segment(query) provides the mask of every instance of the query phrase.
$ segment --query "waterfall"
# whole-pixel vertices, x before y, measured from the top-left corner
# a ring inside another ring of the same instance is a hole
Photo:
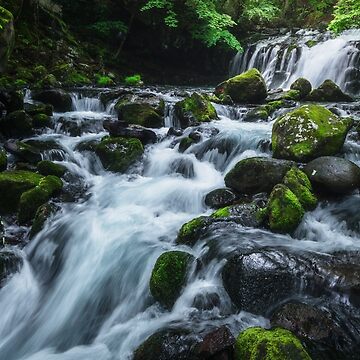
[[[315,88],[327,79],[334,80],[344,91],[354,94],[360,94],[360,30],[349,30],[337,37],[333,37],[328,33],[320,33],[316,31],[310,31],[300,30],[294,34],[290,33],[283,36],[269,38],[248,46],[243,53],[239,53],[235,56],[230,65],[230,75],[234,76],[254,67],[261,71],[269,88],[276,88],[280,87],[286,89],[290,87],[291,83],[300,77],[306,77]]]

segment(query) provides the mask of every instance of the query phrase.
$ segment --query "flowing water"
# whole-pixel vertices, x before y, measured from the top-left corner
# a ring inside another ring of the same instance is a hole
[[[169,326],[190,329],[194,331],[225,324],[235,333],[250,326],[269,326],[269,320],[253,314],[234,310],[222,284],[221,275],[224,260],[216,259],[206,262],[201,270],[191,272],[185,289],[171,311],[166,311],[152,300],[149,289],[149,280],[154,263],[160,254],[171,249],[184,249],[199,258],[205,257],[209,250],[205,240],[200,242],[192,249],[174,244],[177,232],[183,223],[197,216],[212,213],[204,204],[204,196],[211,190],[224,186],[224,175],[239,160],[254,156],[272,156],[265,144],[269,142],[273,122],[245,123],[242,119],[246,109],[216,106],[221,119],[202,126],[202,141],[192,146],[184,153],[179,153],[175,138],[165,136],[167,128],[157,130],[161,142],[147,147],[142,161],[123,176],[104,171],[98,159],[89,153],[77,151],[77,145],[85,141],[99,139],[107,134],[102,130],[102,121],[113,116],[113,106],[104,109],[96,95],[86,97],[74,93],[72,112],[53,115],[57,124],[64,119],[79,126],[84,125],[78,135],[70,137],[68,127],[56,126],[54,131],[37,136],[37,140],[56,141],[60,150],[46,153],[46,157],[62,163],[86,186],[87,195],[76,203],[62,204],[62,209],[42,231],[20,253],[24,260],[24,265],[19,273],[14,274],[0,291],[0,360],[110,360],[131,358],[133,350],[151,334]],[[295,236],[277,235],[264,230],[249,229],[235,224],[212,235],[219,238],[220,253],[230,253],[241,239],[241,246],[248,249],[257,249],[270,246],[317,253],[330,253],[341,250],[360,250],[359,206],[360,200],[359,193],[345,198],[319,204],[316,210],[306,215]],[[176,124],[171,105],[178,98],[168,91],[157,93],[167,101],[166,127]],[[360,146],[350,138],[346,143],[344,156],[360,164]],[[195,305],[198,299],[204,299],[210,294],[217,294],[220,300],[215,306],[205,309]],[[179,171],[178,163],[183,163],[183,171]],[[355,111],[345,108],[343,113]]]

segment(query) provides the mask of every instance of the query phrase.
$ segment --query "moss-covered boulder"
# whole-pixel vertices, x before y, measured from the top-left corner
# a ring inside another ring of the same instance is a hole
[[[58,177],[50,175],[45,177],[41,179],[38,185],[31,189],[23,193],[20,198],[19,205],[18,219],[21,224],[25,223],[30,220],[34,217],[39,207],[49,201],[52,196],[62,190],[63,183]]]
[[[131,138],[120,138],[122,137],[115,138],[109,137],[105,137],[95,148],[95,152],[99,157],[105,169],[110,171],[117,172],[126,172],[130,166],[140,159],[143,153],[144,149],[142,144],[139,139]]]
[[[185,245],[192,246],[197,242],[205,229],[209,225],[213,222],[213,218],[204,216],[199,217],[195,218],[190,221],[186,223],[180,228],[176,241],[177,244],[181,244]]]
[[[320,156],[333,155],[340,151],[344,143],[347,134],[353,123],[350,118],[340,118],[322,106],[314,105],[305,105],[277,119],[272,130],[272,147],[274,157],[298,161],[308,161]]]
[[[271,230],[275,232],[286,233],[292,233],[297,227],[300,223],[304,215],[304,209],[296,195],[286,186],[282,184],[277,184],[274,188],[270,195],[270,196],[267,208],[267,212],[269,220],[269,226]]]
[[[251,69],[246,72],[232,78],[217,86],[215,93],[218,97],[230,96],[232,100],[236,103],[259,103],[265,100],[267,96],[267,88],[264,80],[260,72],[256,69]]]
[[[49,218],[51,216],[58,210],[58,207],[53,204],[49,203],[47,203],[42,205],[37,209],[30,233],[30,238],[32,238],[40,232],[43,228],[46,222]]]
[[[38,104],[25,103],[24,106],[25,112],[31,116],[34,116],[40,114],[45,114],[49,116],[52,116],[53,114],[53,106],[50,104],[46,104],[36,103]]]
[[[281,183],[283,178],[287,172],[289,170],[294,166],[294,162],[262,157],[255,157],[242,160],[237,163],[231,171],[226,174],[225,181],[226,186],[234,190],[239,193],[250,194],[265,192],[269,193],[277,183]]]
[[[41,153],[39,149],[27,143],[20,141],[13,141],[9,140],[4,144],[4,148],[10,153],[16,156],[17,159],[23,161],[33,164],[35,164],[39,162],[42,158]]]
[[[312,86],[310,82],[307,79],[303,78],[299,78],[291,84],[290,89],[293,90],[299,91],[299,93],[300,99],[304,99],[312,90]]]
[[[26,112],[22,110],[18,110],[13,112],[9,114],[4,118],[0,119],[0,132],[9,137],[19,137],[31,135],[33,131],[33,124],[32,119]]]
[[[12,50],[15,38],[14,26],[13,21],[13,16],[11,12],[4,8],[5,7],[0,6],[0,72],[4,71]]]
[[[187,253],[180,251],[168,251],[170,252],[163,253],[157,260],[152,272],[150,283],[150,289],[151,293],[155,299],[168,308],[172,307],[181,293],[182,289],[186,282],[186,278],[188,273],[189,267],[193,259],[193,256]]]
[[[53,162],[46,160],[42,161],[40,161],[37,165],[37,169],[40,174],[45,176],[52,175],[59,177],[62,177],[65,173],[67,168],[62,165],[53,163]]]
[[[316,197],[313,192],[311,183],[307,175],[302,171],[295,167],[288,171],[284,178],[283,183],[294,193],[305,210],[311,210],[315,208],[318,201]]]
[[[125,121],[129,124],[133,124],[143,126],[149,128],[159,128],[163,126],[163,120],[162,116],[158,113],[154,107],[147,103],[140,103],[124,101],[121,100],[114,106],[117,111],[119,120]]]
[[[47,114],[41,113],[42,114],[37,114],[32,117],[33,127],[35,128],[39,128],[50,127],[51,125],[51,118]]]
[[[330,80],[326,80],[316,89],[312,90],[310,94],[307,96],[306,100],[310,101],[323,102],[348,102],[353,101],[353,98],[342,91],[337,84]]]
[[[32,94],[33,99],[42,102],[46,104],[51,104],[56,112],[66,112],[72,110],[72,99],[69,93],[68,93],[63,90],[59,89],[52,89],[50,90],[45,90],[34,92]]]
[[[189,137],[182,138],[179,144],[179,151],[180,153],[184,153],[189,147],[195,143],[196,143],[193,139]]]
[[[188,97],[181,101],[175,104],[175,113],[180,122],[181,127],[184,128],[198,124],[198,123],[207,122],[217,119],[217,113],[214,107],[210,101],[204,96],[197,93],[193,93],[190,97]]]
[[[0,173],[0,213],[8,213],[13,212],[17,210],[20,198],[23,193],[37,186],[40,182],[43,177],[40,175],[31,172],[25,171],[6,171]]]
[[[6,152],[2,149],[0,147],[0,171],[3,171],[7,169],[7,156]]]
[[[301,343],[299,339],[294,336],[290,331],[279,328],[268,330],[258,327],[246,329],[237,337],[235,347],[235,360],[304,360],[312,360]]]

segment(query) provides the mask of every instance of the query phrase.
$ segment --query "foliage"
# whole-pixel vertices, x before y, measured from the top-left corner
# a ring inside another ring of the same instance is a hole
[[[138,86],[142,84],[141,74],[136,74],[131,76],[125,77],[124,81],[126,85],[131,86]]]
[[[280,12],[280,8],[277,6],[273,0],[247,0],[244,6],[243,17],[249,20],[266,21],[270,21],[274,19]]]
[[[360,6],[358,0],[340,0],[335,8],[334,18],[329,25],[329,29],[335,33],[339,33],[345,30],[353,28],[360,28]]]
[[[120,32],[125,33],[128,31],[128,27],[121,21],[99,21],[89,26],[89,29],[93,30],[98,36],[106,39],[107,38],[113,34],[119,33]]]

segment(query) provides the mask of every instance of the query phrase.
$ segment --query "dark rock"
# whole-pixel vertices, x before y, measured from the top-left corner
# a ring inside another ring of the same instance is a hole
[[[22,267],[23,262],[22,258],[15,254],[7,251],[3,251],[1,252],[0,253],[0,285],[1,287],[4,283],[4,282],[7,277],[15,272],[20,271],[21,265]]]
[[[323,102],[349,102],[354,101],[352,97],[344,93],[333,81],[329,80],[325,80],[318,88],[313,90],[307,97],[306,100],[310,101]]]
[[[184,137],[186,138],[181,139],[179,146],[179,151],[180,153],[184,153],[189,147],[195,143],[197,143],[194,140],[189,137]]]
[[[123,124],[122,122],[118,121],[105,120],[103,124],[104,128],[109,132],[110,136],[117,137],[132,138],[136,138],[141,141],[143,145],[145,145],[157,142],[157,137],[156,133],[150,130],[138,125],[131,125]]]
[[[32,238],[42,230],[45,224],[45,223],[49,218],[51,216],[59,210],[59,207],[55,205],[50,203],[47,203],[39,207],[35,215],[34,221],[31,228],[30,234],[30,238]]]
[[[4,118],[0,119],[0,131],[5,135],[9,137],[13,136],[14,137],[20,137],[30,135],[33,133],[33,125],[32,118],[28,115],[23,110],[19,110],[9,114]]]
[[[205,200],[205,204],[210,207],[216,209],[222,208],[229,205],[233,204],[234,202],[237,198],[236,194],[231,191],[232,190],[225,188],[221,188],[223,189],[217,189],[212,191],[206,195]]]
[[[12,112],[18,111],[24,109],[24,96],[23,92],[19,90],[14,90],[16,91],[0,91],[0,100],[5,106],[6,110],[8,114]]]
[[[44,104],[38,103],[40,104],[25,103],[24,106],[25,112],[31,116],[34,116],[40,114],[47,114],[45,115],[52,116],[53,114],[53,106],[50,104]]]
[[[167,136],[173,136],[178,137],[183,135],[183,131],[180,129],[175,129],[174,127],[170,127],[168,131]]]
[[[170,173],[177,173],[182,175],[183,177],[188,178],[192,178],[195,176],[194,165],[191,159],[183,158],[178,159],[174,160],[170,166]]]
[[[253,194],[265,192],[270,192],[276,184],[281,183],[283,178],[287,172],[294,164],[293,162],[289,161],[278,160],[270,158],[260,157],[251,158],[245,159],[237,163],[233,169],[225,176],[225,185],[239,193],[249,194]]]
[[[296,90],[300,92],[300,98],[302,99],[306,97],[311,91],[312,90],[312,86],[310,82],[307,79],[303,78],[298,78],[296,81],[291,84],[290,89],[292,90]]]
[[[42,161],[40,161],[37,165],[37,169],[40,174],[44,176],[53,175],[57,176],[58,177],[62,177],[65,173],[67,169],[62,165],[53,163],[53,162],[46,160]]]
[[[4,144],[4,148],[10,153],[14,155],[20,159],[27,162],[35,164],[42,160],[42,157],[40,151],[36,148],[30,145],[20,141],[13,141],[9,140]]]
[[[193,142],[198,142],[200,141],[202,136],[200,132],[198,131],[193,131],[189,134],[189,138],[193,140],[195,141]]]
[[[317,190],[337,194],[343,194],[350,193],[360,186],[360,169],[357,165],[350,161],[342,158],[326,156],[315,159],[305,166],[304,171],[306,173],[312,184]]]
[[[0,149],[0,172],[6,170],[7,168],[7,155],[5,151],[1,148]]]
[[[38,92],[33,93],[32,96],[34,100],[40,101],[46,104],[50,104],[54,107],[54,111],[61,112],[67,112],[72,110],[72,99],[70,95],[63,90],[59,89],[53,89],[49,90],[45,90]]]

